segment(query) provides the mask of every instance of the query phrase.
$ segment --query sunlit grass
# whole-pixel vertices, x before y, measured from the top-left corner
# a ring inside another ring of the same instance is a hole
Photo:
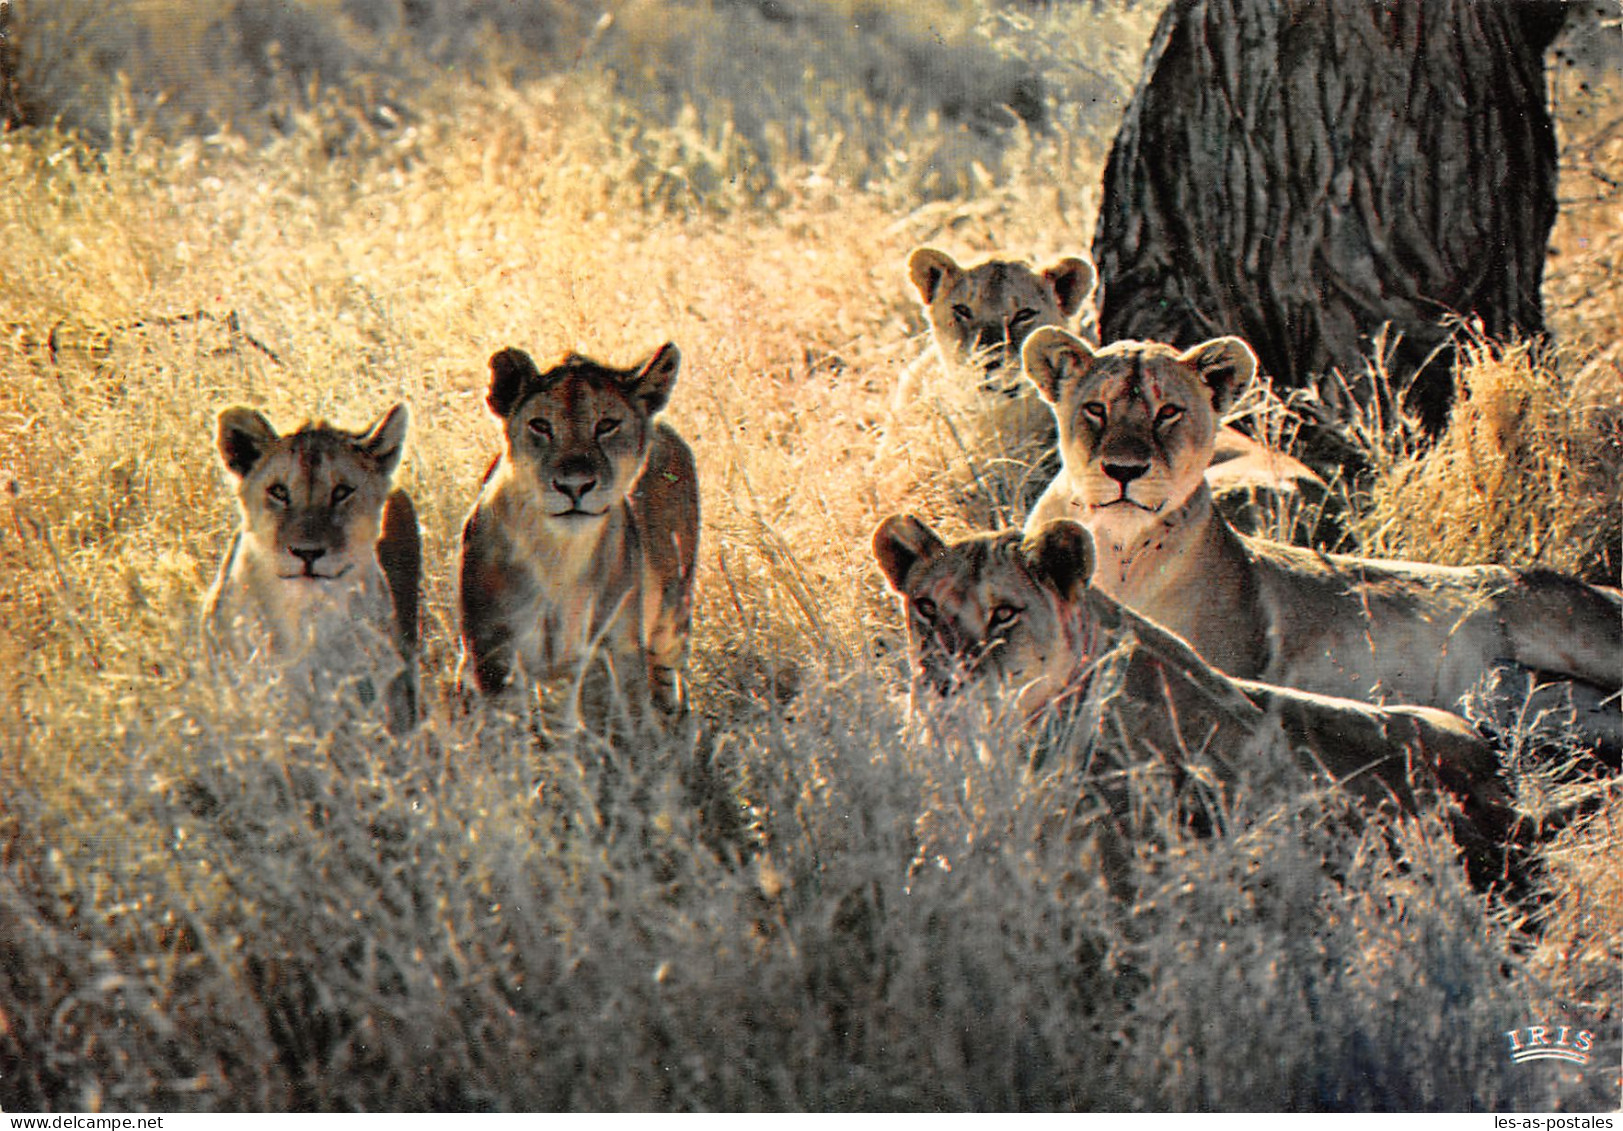
[[[1619,870],[1614,805],[1570,829],[1550,854],[1543,946],[1467,884],[1436,821],[1353,832],[1332,805],[1278,792],[1263,771],[1235,799],[1231,833],[1203,839],[1152,811],[1133,906],[1120,906],[1035,830],[1075,781],[1036,780],[1011,726],[929,735],[907,724],[898,619],[867,547],[880,517],[913,509],[954,535],[984,520],[949,405],[894,390],[926,348],[904,261],[918,242],[1044,258],[1088,248],[1108,119],[1055,100],[1056,131],[1014,129],[992,141],[934,111],[825,83],[783,113],[733,127],[728,99],[656,111],[634,85],[588,66],[528,84],[433,77],[397,123],[343,91],[282,92],[277,129],[187,133],[128,94],[99,144],[47,127],[0,136],[0,539],[0,1015],[0,1105],[27,1108],[1123,1108],[1616,1106],[1616,1072],[1519,1074],[1503,1055],[1501,1032],[1566,1007],[1579,1020],[1613,1018],[1597,1062],[1615,1064],[1617,910],[1599,884]],[[483,399],[490,353],[513,344],[544,358],[571,348],[622,365],[669,338],[685,357],[669,416],[699,454],[703,512],[690,731],[634,755],[577,743],[543,750],[524,726],[454,697],[456,535],[499,437]],[[357,426],[397,399],[412,405],[413,431],[401,476],[424,522],[426,724],[405,743],[338,706],[215,690],[197,647],[196,612],[236,518],[210,439],[219,408],[250,403],[287,428],[315,415]],[[1595,337],[1547,355],[1521,345],[1483,350],[1467,374],[1472,406],[1433,454],[1384,471],[1356,526],[1372,550],[1589,568],[1615,476],[1616,359],[1596,345],[1616,298],[1580,306]],[[963,7],[943,27],[1059,69],[1089,24],[1080,8],[1040,20]],[[1104,11],[1087,68],[1132,79],[1120,43],[1147,21]],[[650,35],[651,11],[626,5],[607,51]],[[1551,294],[1594,265],[1576,250],[1552,262]],[[1446,545],[1421,519],[1454,515]]]

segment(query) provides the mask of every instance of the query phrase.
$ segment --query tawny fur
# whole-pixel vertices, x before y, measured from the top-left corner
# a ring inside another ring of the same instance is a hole
[[[1091,302],[1097,285],[1093,264],[1083,257],[1065,257],[1040,270],[1018,259],[989,259],[971,266],[961,266],[950,254],[932,247],[919,247],[909,256],[909,273],[929,323],[941,366],[952,385],[977,392],[978,412],[994,418],[995,432],[1006,439],[1013,437],[1042,452],[1055,444],[1054,416],[1023,376],[1021,349],[1029,336],[1045,327],[1070,328],[1080,322],[1080,335],[1093,342]],[[1322,499],[1325,483],[1303,463],[1228,426],[1218,428],[1206,477],[1228,513],[1253,519],[1266,497]],[[1057,470],[1057,465],[1045,469],[1045,477]]]
[[[1072,326],[1094,293],[1096,275],[1091,262],[1080,256],[1063,257],[1040,271],[1020,260],[991,259],[963,268],[949,253],[930,247],[919,247],[909,255],[908,272],[928,318],[939,359],[950,379],[976,387],[991,398],[1023,399],[1027,391],[1021,378],[1021,348],[1027,336],[1042,325]]]
[[[614,370],[573,353],[542,374],[526,353],[510,348],[491,359],[492,382],[487,402],[502,424],[504,445],[463,528],[458,585],[465,673],[488,696],[527,686],[539,688],[551,724],[604,726],[619,707],[635,726],[676,715],[686,706],[682,674],[688,652],[699,525],[698,477],[691,451],[675,430],[657,418],[674,386],[681,355],[668,343],[637,367]]]
[[[406,407],[397,404],[367,431],[349,432],[316,422],[282,437],[259,412],[237,406],[220,414],[216,445],[223,463],[235,480],[241,523],[205,602],[204,632],[217,659],[240,667],[257,662],[300,668],[318,678],[318,689],[339,681],[355,681],[367,698],[384,687],[390,730],[402,734],[416,723],[420,535],[411,497],[391,485],[400,461],[409,419]]]
[[[1623,595],[1546,571],[1483,566],[1461,568],[1325,554],[1239,534],[1215,511],[1205,478],[1221,403],[1255,371],[1255,357],[1241,340],[1223,337],[1182,352],[1157,343],[1121,342],[1099,350],[1063,331],[1045,330],[1027,340],[1025,369],[1056,415],[1064,468],[1028,518],[1028,531],[1058,517],[1078,520],[1091,531],[1100,557],[1094,583],[1104,592],[1183,637],[1209,662],[1234,676],[1371,702],[1416,704],[1457,711],[1489,681],[1498,692],[1479,699],[1497,727],[1512,725],[1533,681],[1550,681],[1530,701],[1564,711],[1570,699],[1576,734],[1613,758],[1623,740],[1623,719],[1616,700],[1623,677]]]
[[[1410,813],[1441,787],[1458,802],[1455,835],[1478,879],[1491,880],[1502,872],[1515,817],[1494,751],[1464,720],[1443,711],[1420,707],[1375,707],[1368,704],[1232,678],[1207,664],[1184,642],[1089,584],[1094,558],[1091,540],[1080,524],[1058,519],[1025,536],[1016,531],[980,535],[949,544],[911,515],[888,518],[874,534],[874,552],[905,610],[915,673],[914,695],[929,700],[971,689],[1015,696],[1017,711],[1032,720],[1085,694],[1102,657],[1125,655],[1115,712],[1123,736],[1146,758],[1182,763],[1198,756],[1224,779],[1234,776],[1230,759],[1261,742],[1267,728],[1277,724],[1304,767],[1373,806],[1396,805]]]

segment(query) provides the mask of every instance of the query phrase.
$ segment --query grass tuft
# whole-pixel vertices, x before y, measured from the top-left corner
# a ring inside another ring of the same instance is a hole
[[[1007,719],[909,720],[900,621],[868,550],[882,516],[915,509],[952,537],[1012,512],[965,468],[981,440],[959,407],[906,385],[925,343],[903,264],[916,243],[1049,257],[1089,246],[1099,165],[1155,13],[1134,7],[945,5],[930,14],[835,1],[615,5],[612,21],[573,3],[419,5],[371,0],[257,6],[19,1],[13,22],[30,125],[0,136],[0,510],[0,1105],[10,1110],[1496,1109],[1614,1108],[1619,1100],[1615,797],[1593,802],[1539,850],[1545,890],[1530,910],[1469,889],[1437,813],[1402,827],[1361,821],[1277,771],[1277,751],[1258,749],[1206,836],[1148,778],[1137,786],[1130,895],[1118,900],[1062,816],[1104,808],[1111,795],[1075,766],[1050,766]],[[500,435],[483,405],[489,355],[512,344],[545,358],[572,348],[620,365],[670,338],[685,356],[669,417],[698,452],[704,506],[689,731],[630,755],[581,740],[539,744],[525,722],[459,703],[452,578],[457,533]],[[202,662],[196,613],[237,519],[210,441],[219,409],[248,403],[286,429],[314,416],[356,425],[401,399],[415,424],[400,477],[424,522],[424,727],[401,742],[335,697],[220,686]],[[1564,219],[1548,292],[1560,344],[1473,347],[1455,426],[1429,454],[1396,450],[1342,517],[1365,551],[1547,564],[1616,580],[1617,300],[1606,272],[1616,206],[1574,207]],[[1582,1072],[1508,1063],[1504,1030],[1563,1018],[1597,1031],[1594,1064]],[[1569,154],[1603,152],[1612,115],[1567,121]],[[1541,767],[1510,765],[1533,798]]]

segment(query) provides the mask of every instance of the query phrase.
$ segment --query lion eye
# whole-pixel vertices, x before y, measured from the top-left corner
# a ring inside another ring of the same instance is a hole
[[[1023,308],[1018,311],[1010,318],[1009,323],[1010,327],[1017,327],[1022,326],[1034,320],[1037,316],[1037,312],[1028,308]]]
[[[1018,607],[1007,604],[1000,604],[992,610],[989,620],[989,628],[996,629],[1006,627],[1014,622],[1023,610]]]
[[[283,483],[273,483],[267,489],[267,496],[273,504],[284,507],[290,504],[291,498],[289,490]]]
[[[545,440],[550,440],[554,437],[551,423],[544,418],[537,417],[527,421],[527,428],[533,434]]]
[[[1102,402],[1090,401],[1081,404],[1081,410],[1084,415],[1098,424],[1102,424],[1106,421],[1107,413],[1106,407]]]
[[[597,437],[602,438],[612,435],[620,429],[622,423],[619,419],[611,418],[600,420],[596,426],[596,433]]]
[[[934,621],[938,614],[937,604],[928,597],[921,597],[913,600],[913,609],[920,617],[928,621]]]
[[[1183,416],[1185,411],[1181,406],[1167,404],[1162,406],[1156,414],[1155,423],[1157,427],[1167,426],[1175,422]]]
[[[974,316],[973,311],[965,305],[961,304],[956,304],[953,308],[953,313],[958,320],[966,323],[972,321]]]
[[[354,494],[354,488],[345,484],[339,484],[333,487],[331,494],[331,503],[336,506],[342,503]]]

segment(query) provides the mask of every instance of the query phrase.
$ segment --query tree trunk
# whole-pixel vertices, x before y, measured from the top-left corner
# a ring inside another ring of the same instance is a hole
[[[1102,285],[1100,327],[1103,339],[1145,338],[1186,346],[1224,333],[1243,336],[1279,388],[1311,387],[1332,368],[1358,374],[1383,323],[1402,336],[1390,368],[1431,432],[1441,429],[1452,395],[1451,314],[1480,320],[1488,336],[1542,332],[1540,288],[1548,235],[1555,219],[1556,144],[1547,105],[1542,55],[1565,15],[1561,3],[1474,0],[1174,0],[1157,28],[1139,85],[1108,160],[1094,251]]]
[[[10,29],[12,11],[10,0],[0,0],[0,134],[25,124],[25,113],[18,94],[16,77],[19,67],[18,53]]]

